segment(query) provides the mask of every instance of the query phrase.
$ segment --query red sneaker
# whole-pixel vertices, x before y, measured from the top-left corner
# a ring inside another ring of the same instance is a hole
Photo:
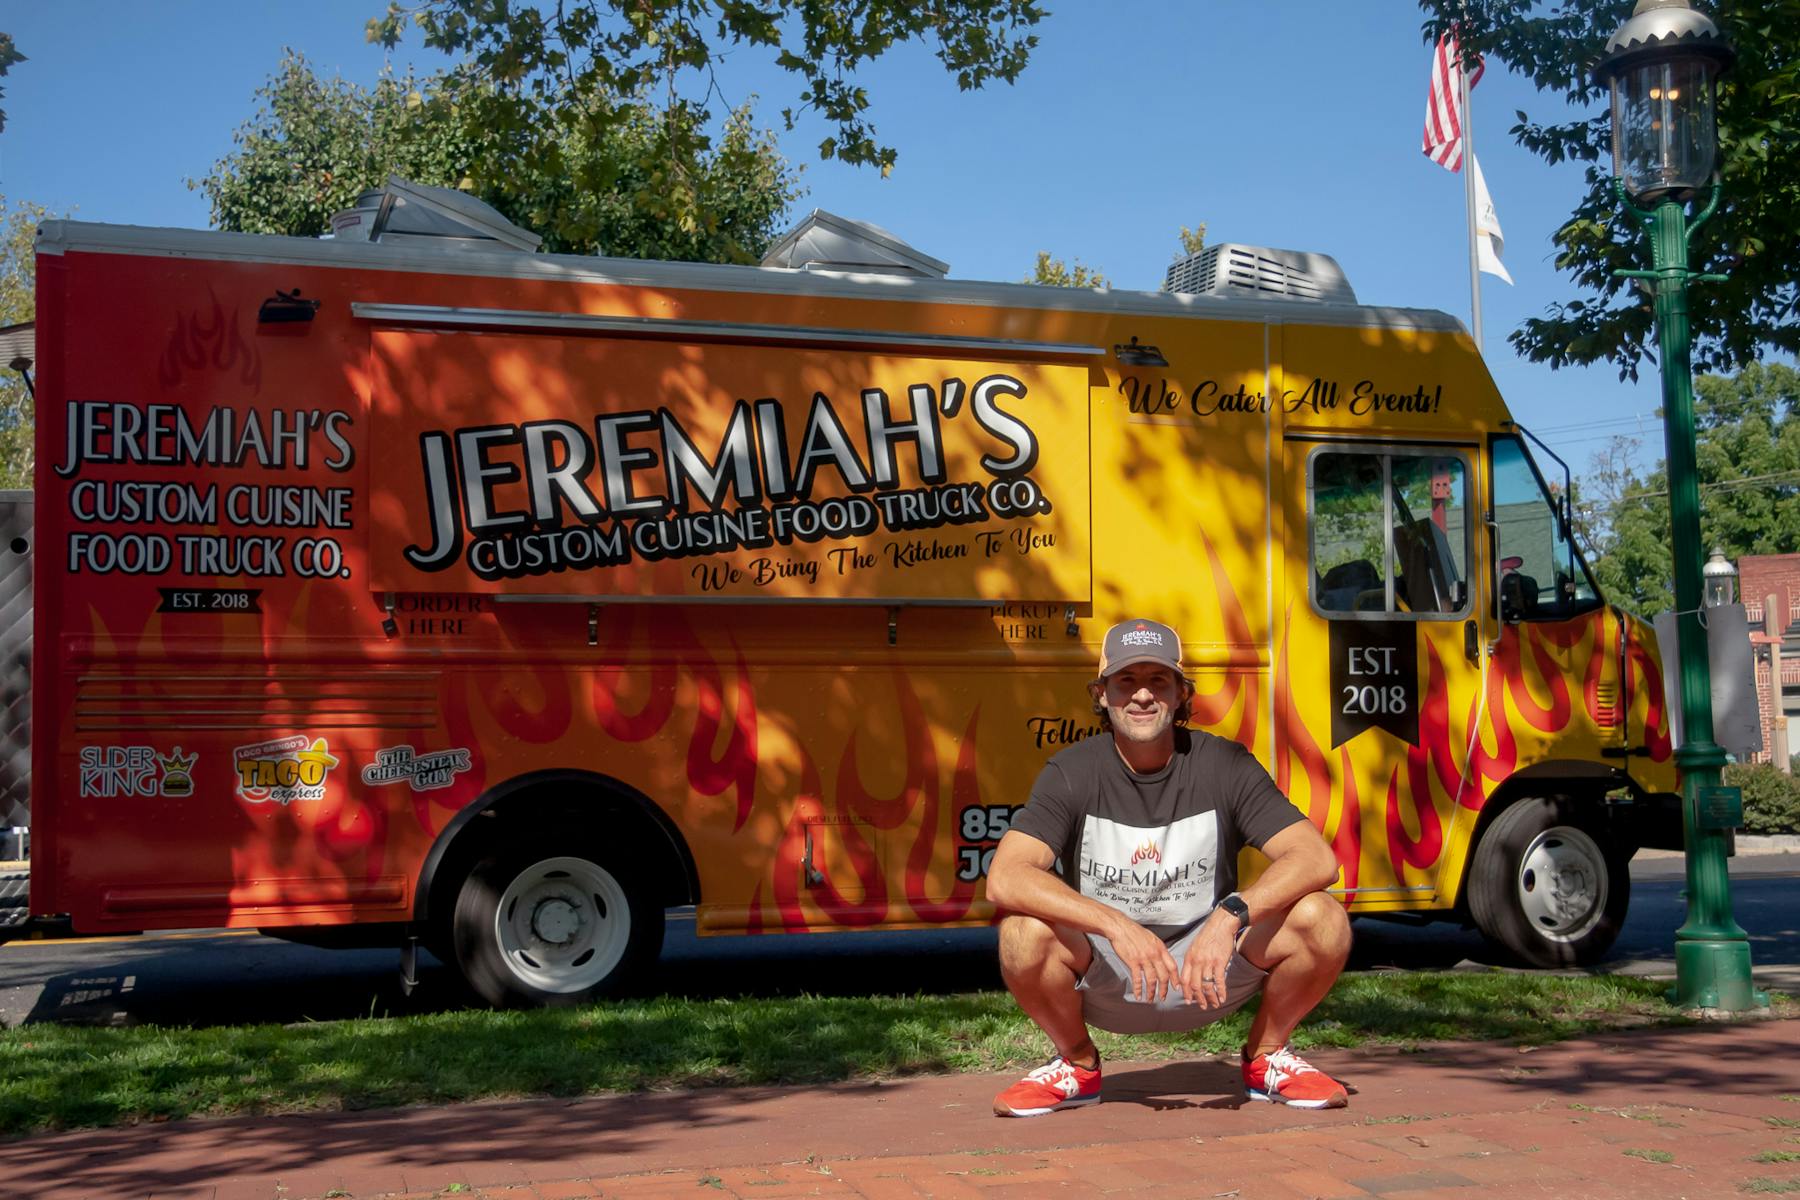
[[[1097,1066],[1091,1070],[1069,1062],[1060,1056],[1030,1072],[1017,1083],[1001,1092],[995,1099],[994,1110],[997,1116],[1028,1117],[1043,1115],[1059,1109],[1095,1103],[1101,1099],[1101,1073]]]
[[[1305,1108],[1329,1108],[1346,1106],[1348,1095],[1345,1087],[1307,1062],[1284,1045],[1275,1051],[1257,1056],[1243,1063],[1243,1077],[1247,1096],[1254,1100],[1262,1100]]]

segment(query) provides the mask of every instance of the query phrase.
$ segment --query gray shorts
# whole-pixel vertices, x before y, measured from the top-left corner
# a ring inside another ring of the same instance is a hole
[[[1216,1022],[1240,1008],[1261,989],[1268,973],[1237,952],[1226,969],[1226,998],[1222,1006],[1208,1007],[1198,1000],[1189,1004],[1182,993],[1172,989],[1160,1003],[1137,998],[1130,973],[1108,939],[1089,933],[1088,940],[1093,951],[1093,961],[1075,987],[1082,995],[1084,1020],[1091,1026],[1119,1034],[1189,1031]],[[1179,969],[1199,931],[1198,925],[1167,946]]]

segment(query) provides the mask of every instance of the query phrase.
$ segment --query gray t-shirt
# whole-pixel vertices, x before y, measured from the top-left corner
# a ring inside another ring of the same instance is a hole
[[[1236,859],[1241,846],[1263,847],[1268,839],[1306,817],[1279,791],[1261,764],[1238,743],[1205,732],[1177,729],[1172,760],[1159,771],[1139,775],[1124,764],[1109,733],[1091,736],[1051,757],[1036,780],[1027,805],[1015,813],[1010,826],[1044,842],[1056,853],[1060,878],[1085,895],[1120,911],[1169,942],[1208,916],[1218,900],[1236,889]]]

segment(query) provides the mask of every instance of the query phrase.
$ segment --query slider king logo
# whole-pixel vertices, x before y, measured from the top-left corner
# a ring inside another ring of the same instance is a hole
[[[339,760],[330,754],[326,739],[296,736],[235,748],[233,759],[238,775],[237,794],[246,801],[258,804],[272,802],[286,806],[298,800],[317,800],[323,798],[331,770],[339,765]]]

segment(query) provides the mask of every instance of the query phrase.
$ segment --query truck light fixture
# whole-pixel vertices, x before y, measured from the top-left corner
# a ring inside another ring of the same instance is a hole
[[[263,301],[258,314],[258,324],[271,324],[311,322],[322,302],[316,299],[302,299],[300,289],[290,291],[275,290],[275,295]]]
[[[31,358],[21,355],[16,357],[8,364],[9,368],[20,375],[27,389],[28,394],[35,400],[35,389],[30,372],[33,362]]]
[[[1155,345],[1141,344],[1134,334],[1127,344],[1115,344],[1113,350],[1115,355],[1122,364],[1128,366],[1142,366],[1167,367],[1169,363],[1161,352]]]

